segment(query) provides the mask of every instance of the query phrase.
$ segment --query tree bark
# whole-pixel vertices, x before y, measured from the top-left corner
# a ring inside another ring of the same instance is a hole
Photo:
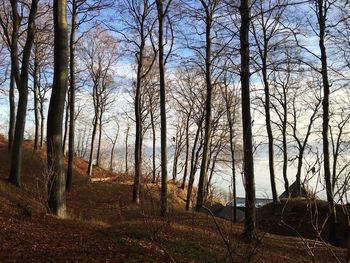
[[[38,95],[39,90],[38,75],[39,67],[38,58],[37,49],[35,46],[34,56],[34,60],[33,79],[34,101],[34,108],[35,126],[35,130],[34,149],[34,153],[36,153],[38,148],[39,140],[39,130],[40,126],[39,113],[39,108],[38,104],[39,97],[38,99],[39,93]]]
[[[128,167],[128,140],[130,128],[129,124],[128,124],[126,133],[125,144],[125,174],[127,174],[129,172]]]
[[[110,171],[114,172],[113,171],[113,166],[114,154],[115,148],[119,133],[119,124],[118,126],[114,140],[112,142],[112,146],[110,156]]]
[[[167,165],[167,128],[166,105],[166,94],[164,57],[164,42],[163,38],[164,28],[164,19],[166,14],[163,8],[163,0],[156,0],[157,7],[158,13],[158,35],[159,57],[159,61],[160,93],[160,104],[161,126],[161,175],[162,173],[161,180],[161,216],[164,217],[168,214],[167,200],[167,180],[168,176]]]
[[[13,67],[11,64],[10,88],[9,86],[9,103],[10,111],[9,122],[8,141],[8,151],[11,152],[14,139],[15,124],[16,116],[15,96],[15,81],[14,76]]]
[[[326,7],[327,1],[325,0],[317,0],[317,15],[319,27],[319,44],[321,55],[321,60],[322,68],[321,72],[322,78],[324,95],[323,100],[323,113],[322,136],[323,145],[324,167],[324,175],[326,183],[327,198],[329,209],[329,242],[334,245],[337,241],[336,226],[336,213],[334,201],[334,190],[332,184],[330,166],[329,141],[328,135],[329,131],[329,103],[330,87],[328,75],[327,54],[325,45],[326,25]]]
[[[283,97],[283,114],[282,129],[282,133],[283,161],[283,171],[284,185],[285,191],[288,197],[290,196],[289,186],[288,175],[288,156],[287,137],[287,130],[288,118],[287,99],[286,89],[284,86]],[[288,74],[290,74],[289,65],[288,67]]]
[[[70,100],[69,125],[68,160],[67,174],[66,187],[66,191],[70,192],[72,185],[73,172],[74,158],[74,150],[75,144],[74,146],[75,134],[75,91],[76,87],[75,82],[75,36],[77,20],[77,9],[76,0],[72,0],[72,6],[71,29],[69,42],[69,46],[70,54],[69,53],[70,60]]]
[[[311,133],[311,130],[314,122],[317,117],[318,109],[320,105],[321,100],[316,104],[312,114],[309,120],[309,122],[305,136],[303,142],[298,138],[297,133],[298,135],[297,128],[297,122],[298,124],[295,98],[293,101],[293,115],[294,121],[293,132],[293,136],[296,141],[298,145],[298,160],[296,178],[296,185],[297,191],[296,195],[301,197],[301,176],[303,161],[304,153],[306,148],[308,144],[308,140]]]
[[[197,168],[196,168],[199,156],[202,146],[202,144],[196,149],[197,148],[197,144],[199,140],[201,132],[202,127],[200,122],[197,128],[196,134],[194,142],[192,149],[191,156],[191,161],[189,179],[188,188],[187,192],[186,205],[186,210],[188,211],[190,207],[191,202],[192,192],[194,180],[195,175]]]
[[[185,126],[186,132],[186,142],[185,149],[186,147],[185,154],[185,162],[183,179],[181,187],[181,189],[185,189],[186,180],[188,172],[188,168],[189,154],[189,129],[190,113],[187,117],[186,122],[186,128]]]
[[[172,178],[173,182],[176,182],[177,176],[178,161],[180,154],[180,145],[182,138],[181,129],[182,128],[178,126],[181,125],[178,123],[176,134],[175,143],[175,148],[173,164]]]
[[[66,0],[54,0],[53,10],[54,14],[54,75],[52,91],[48,113],[47,128],[47,155],[49,171],[50,175],[48,185],[48,204],[50,213],[51,213],[63,218],[66,216],[66,194],[65,190],[66,186],[66,181],[64,165],[64,158],[62,150],[62,127],[65,101],[67,88],[68,70],[68,36],[66,10]]]
[[[91,177],[93,168],[93,162],[94,154],[95,146],[94,148],[95,139],[97,131],[98,121],[98,113],[96,113],[93,122],[93,128],[91,140],[91,145],[90,150],[89,161],[87,174],[90,178]]]
[[[241,18],[240,39],[241,49],[240,47],[241,61],[241,83],[242,105],[243,138],[244,159],[243,170],[244,174],[246,195],[245,206],[245,222],[243,235],[249,239],[256,237],[256,219],[255,196],[255,187],[253,155],[252,134],[250,103],[250,75],[249,64],[250,60],[249,41],[250,14],[249,10],[250,2],[249,0],[241,0],[240,13]]]
[[[156,181],[156,138],[155,123],[154,123],[155,121],[153,113],[153,108],[150,113],[151,118],[152,136],[152,183],[155,183]]]
[[[14,75],[19,94],[19,96],[15,129],[14,139],[11,156],[11,163],[9,181],[16,186],[20,186],[21,182],[20,178],[21,174],[22,160],[22,150],[24,137],[24,133],[27,109],[28,95],[28,86],[29,64],[32,46],[34,41],[35,29],[35,19],[37,11],[38,0],[32,0],[28,21],[27,37],[23,51],[21,71],[19,75],[18,46],[18,32],[19,26],[18,1],[11,1],[13,20],[13,30],[12,41],[13,47],[11,50],[11,60],[14,71]]]
[[[209,194],[211,184],[213,176],[214,176],[215,169],[218,156],[220,151],[221,151],[220,146],[219,146],[217,150],[214,154],[214,156],[211,156],[211,162],[210,173],[208,182],[206,186],[206,193]],[[209,170],[209,166],[208,168],[208,172]],[[209,164],[208,166],[210,165],[210,163],[207,164]]]
[[[142,171],[141,167],[142,165],[142,135],[143,131],[142,126],[141,105],[142,87],[142,78],[143,70],[144,52],[145,44],[143,23],[141,21],[140,33],[141,39],[140,48],[138,54],[137,81],[136,81],[135,106],[134,104],[135,112],[135,122],[136,128],[135,126],[136,131],[135,138],[135,151],[134,155],[135,161],[135,168],[133,191],[133,202],[140,204],[141,175]]]
[[[64,130],[63,141],[62,146],[62,150],[64,156],[66,154],[66,150],[67,140],[69,129],[69,116],[70,102],[70,98],[69,91],[68,89],[68,94],[66,103],[65,108],[65,115]]]
[[[44,125],[45,121],[44,112],[44,101],[42,98],[40,101],[40,148],[42,148],[44,143]]]
[[[229,129],[230,150],[231,156],[231,162],[232,168],[231,166],[232,176],[232,191],[233,213],[233,221],[237,223],[237,202],[236,197],[237,199],[236,192],[236,178],[235,171],[236,167],[235,152],[235,144],[234,140],[235,136],[234,125],[234,120],[236,113],[236,105],[234,105],[234,109],[232,113],[231,109],[232,105],[231,106],[232,101],[234,103],[235,98],[232,100],[227,97],[232,95],[228,95],[227,85],[225,88],[225,92],[226,112],[226,116],[228,121]]]
[[[277,193],[275,178],[274,159],[274,141],[271,123],[270,108],[270,93],[268,80],[267,73],[267,52],[265,48],[264,50],[264,54],[262,57],[263,62],[262,71],[264,87],[265,99],[265,103],[264,107],[265,111],[266,126],[266,130],[268,135],[268,149],[269,161],[270,181],[273,201],[274,203],[278,203],[280,202]],[[268,47],[266,42],[266,48]]]
[[[196,211],[200,211],[205,202],[206,196],[206,187],[208,180],[208,172],[207,168],[210,161],[209,155],[210,149],[210,141],[212,121],[211,119],[212,111],[212,83],[211,60],[211,47],[212,41],[211,36],[212,18],[212,14],[210,10],[208,5],[204,4],[204,1],[201,1],[206,13],[206,45],[205,68],[206,89],[205,120],[204,143],[203,147],[203,151],[198,188],[196,208]]]
[[[99,130],[98,145],[97,149],[96,164],[97,167],[100,167],[101,151],[102,134],[102,121],[103,113],[101,109],[101,112],[99,116]]]

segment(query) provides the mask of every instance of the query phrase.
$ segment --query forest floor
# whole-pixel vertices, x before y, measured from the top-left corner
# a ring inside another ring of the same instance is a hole
[[[159,218],[159,185],[143,182],[142,205],[136,206],[131,202],[132,184],[131,176],[112,173],[96,167],[91,181],[86,175],[87,162],[77,159],[75,163],[75,173],[72,190],[67,196],[67,206],[69,217],[65,219],[59,219],[46,213],[46,193],[45,186],[47,178],[45,155],[44,151],[34,156],[31,142],[26,141],[23,154],[22,187],[18,188],[11,185],[6,181],[9,171],[9,159],[6,140],[0,138],[0,262],[338,262],[344,262],[346,257],[346,249],[327,245],[321,242],[295,237],[271,234],[260,231],[258,240],[250,243],[240,238],[244,226],[214,217],[207,213],[188,212],[184,210],[184,192],[173,183],[169,183],[169,216],[165,219]]]

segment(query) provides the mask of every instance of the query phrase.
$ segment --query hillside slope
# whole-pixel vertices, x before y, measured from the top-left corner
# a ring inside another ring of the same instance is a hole
[[[9,169],[9,160],[6,141],[0,138],[0,160],[1,164],[0,177],[0,262],[146,262],[229,262],[230,256],[233,262],[312,262],[311,252],[315,253],[315,262],[333,262],[335,254],[341,259],[345,259],[346,251],[340,248],[327,247],[317,242],[312,251],[308,251],[304,242],[298,238],[261,233],[259,241],[252,244],[247,243],[240,239],[242,227],[216,217],[217,225],[210,215],[203,213],[185,212],[182,198],[176,196],[185,194],[173,184],[169,182],[169,216],[166,220],[159,218],[159,186],[145,183],[142,191],[143,201],[139,207],[131,203],[132,178],[127,175],[118,175],[97,168],[91,181],[85,175],[86,161],[76,159],[75,174],[72,191],[67,197],[69,218],[63,220],[47,214],[45,205],[46,195],[46,164],[43,152],[33,156],[31,142],[25,142],[23,173],[23,186],[19,188],[9,185],[6,180]],[[98,178],[108,178],[108,180],[102,180]]]

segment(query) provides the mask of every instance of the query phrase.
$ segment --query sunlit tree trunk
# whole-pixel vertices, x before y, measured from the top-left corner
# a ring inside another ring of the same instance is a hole
[[[186,128],[185,134],[186,138],[185,139],[185,156],[184,173],[181,188],[181,189],[185,189],[186,180],[188,172],[189,153],[189,128],[190,114],[189,114],[186,119],[186,125],[185,130]]]
[[[51,213],[63,218],[66,216],[66,181],[64,165],[64,158],[62,150],[62,128],[64,108],[67,88],[68,70],[68,36],[66,10],[66,0],[54,0],[53,10],[54,14],[54,75],[52,91],[48,113],[47,128],[47,153],[49,177],[48,188],[48,204],[50,213]]]
[[[153,108],[150,113],[151,120],[152,136],[152,183],[155,183],[156,181],[156,138],[155,121],[154,117]]]
[[[96,164],[97,167],[100,167],[101,155],[101,151],[102,135],[102,120],[103,114],[101,109],[101,112],[98,118],[99,118],[99,130],[98,145],[97,149]]]
[[[119,124],[117,124],[117,129],[116,134],[113,141],[112,142],[112,146],[110,154],[110,165],[109,167],[110,171],[113,171],[113,167],[114,157],[115,148],[119,134]]]
[[[70,55],[69,53],[70,61],[70,73],[69,71],[70,77],[70,104],[69,121],[70,119],[69,126],[69,132],[68,153],[68,161],[67,174],[66,189],[69,193],[70,189],[71,191],[73,174],[74,154],[75,120],[75,91],[76,87],[75,82],[75,36],[77,20],[77,9],[76,0],[72,0],[72,8],[71,27],[69,43],[69,47]]]
[[[87,174],[90,178],[91,177],[93,168],[93,164],[95,148],[95,138],[97,133],[98,121],[98,116],[97,118],[98,113],[96,114],[95,114],[93,122],[93,127],[91,139],[90,153],[89,157],[89,161]]]
[[[141,95],[142,76],[145,44],[143,23],[141,23],[140,30],[141,41],[137,59],[138,60],[137,73],[136,87],[135,98],[135,106],[134,104],[135,112],[136,135],[135,140],[135,151],[134,156],[135,160],[135,170],[133,190],[133,202],[140,204],[141,175],[142,171],[141,167],[142,163],[142,142],[141,144],[143,131],[142,128],[141,105],[141,99],[142,93]]]
[[[69,118],[70,100],[70,95],[68,94],[66,103],[65,108],[65,114],[64,129],[63,140],[62,147],[62,151],[64,155],[66,154],[66,150],[67,140],[69,129]]]
[[[15,128],[14,138],[11,155],[11,163],[9,181],[16,186],[20,186],[21,182],[20,178],[21,174],[22,160],[22,150],[24,137],[24,133],[27,109],[28,93],[29,60],[30,60],[31,51],[34,40],[35,30],[35,19],[37,11],[38,0],[32,0],[28,21],[27,38],[23,50],[23,55],[21,63],[21,73],[19,73],[19,57],[17,44],[18,40],[19,17],[18,10],[18,0],[11,1],[13,21],[13,36],[12,34],[13,47],[11,50],[11,60],[14,71],[14,75],[19,95]]]
[[[199,155],[203,145],[201,141],[202,141],[202,137],[201,133],[202,127],[200,124],[197,129],[195,138],[193,146],[191,153],[191,162],[190,169],[188,186],[186,202],[186,210],[189,210],[191,203],[192,193],[194,180],[195,178],[195,174],[197,170],[197,165],[199,157]],[[199,147],[197,149],[197,147],[198,142],[199,143]]]
[[[39,90],[38,73],[39,69],[38,56],[38,52],[36,47],[35,46],[34,55],[34,60],[33,79],[34,103],[34,107],[35,127],[35,131],[34,148],[34,152],[37,152],[39,141],[39,130],[40,126],[39,113],[39,93],[38,95]]]
[[[9,152],[11,152],[14,138],[15,124],[16,115],[15,98],[15,81],[14,77],[13,66],[11,66],[10,84],[9,91],[9,105],[10,111],[9,122],[8,141],[8,148]]]
[[[164,31],[164,20],[166,13],[171,1],[169,1],[164,11],[163,0],[156,0],[158,15],[158,33],[159,61],[160,93],[160,104],[161,126],[161,188],[161,216],[164,217],[168,214],[167,197],[167,180],[168,176],[167,165],[167,128],[166,105],[165,75],[164,56],[164,41],[163,37]]]
[[[209,155],[210,149],[210,140],[212,120],[211,121],[212,109],[212,83],[211,60],[212,60],[211,55],[212,49],[211,51],[212,39],[211,33],[212,27],[212,13],[209,9],[209,6],[205,4],[205,1],[200,0],[206,13],[205,21],[206,25],[206,32],[205,30],[206,37],[205,70],[206,88],[205,119],[204,136],[204,140],[202,160],[198,185],[197,201],[196,206],[196,210],[199,211],[204,204],[206,196],[206,187],[208,180],[208,172],[207,168],[210,161]]]
[[[39,102],[41,103],[40,110],[40,124],[41,122],[40,127],[40,148],[42,148],[44,143],[44,127],[45,123],[44,110],[44,103],[43,101]]]

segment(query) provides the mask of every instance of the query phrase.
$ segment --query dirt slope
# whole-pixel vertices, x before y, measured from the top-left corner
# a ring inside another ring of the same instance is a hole
[[[239,238],[243,227],[217,218],[217,226],[209,214],[184,211],[183,194],[176,185],[169,183],[169,217],[165,220],[159,218],[159,186],[145,183],[143,190],[143,203],[136,207],[131,201],[132,178],[127,175],[118,175],[99,169],[94,174],[94,178],[106,178],[91,181],[85,176],[86,164],[83,160],[77,160],[72,192],[68,194],[67,199],[69,218],[62,220],[46,214],[45,202],[46,196],[45,154],[33,155],[31,142],[26,142],[24,154],[23,177],[23,184],[21,188],[13,187],[6,182],[9,166],[6,141],[0,138],[0,161],[1,165],[0,176],[0,262],[228,262],[229,251],[234,262],[273,262],[311,262],[312,258],[305,244],[298,238],[259,233],[260,241],[253,244],[246,243]],[[346,250],[339,248],[328,248],[321,244],[316,244],[313,252],[316,252],[316,262],[334,262],[333,253],[343,260]],[[222,236],[218,233],[219,226]]]

